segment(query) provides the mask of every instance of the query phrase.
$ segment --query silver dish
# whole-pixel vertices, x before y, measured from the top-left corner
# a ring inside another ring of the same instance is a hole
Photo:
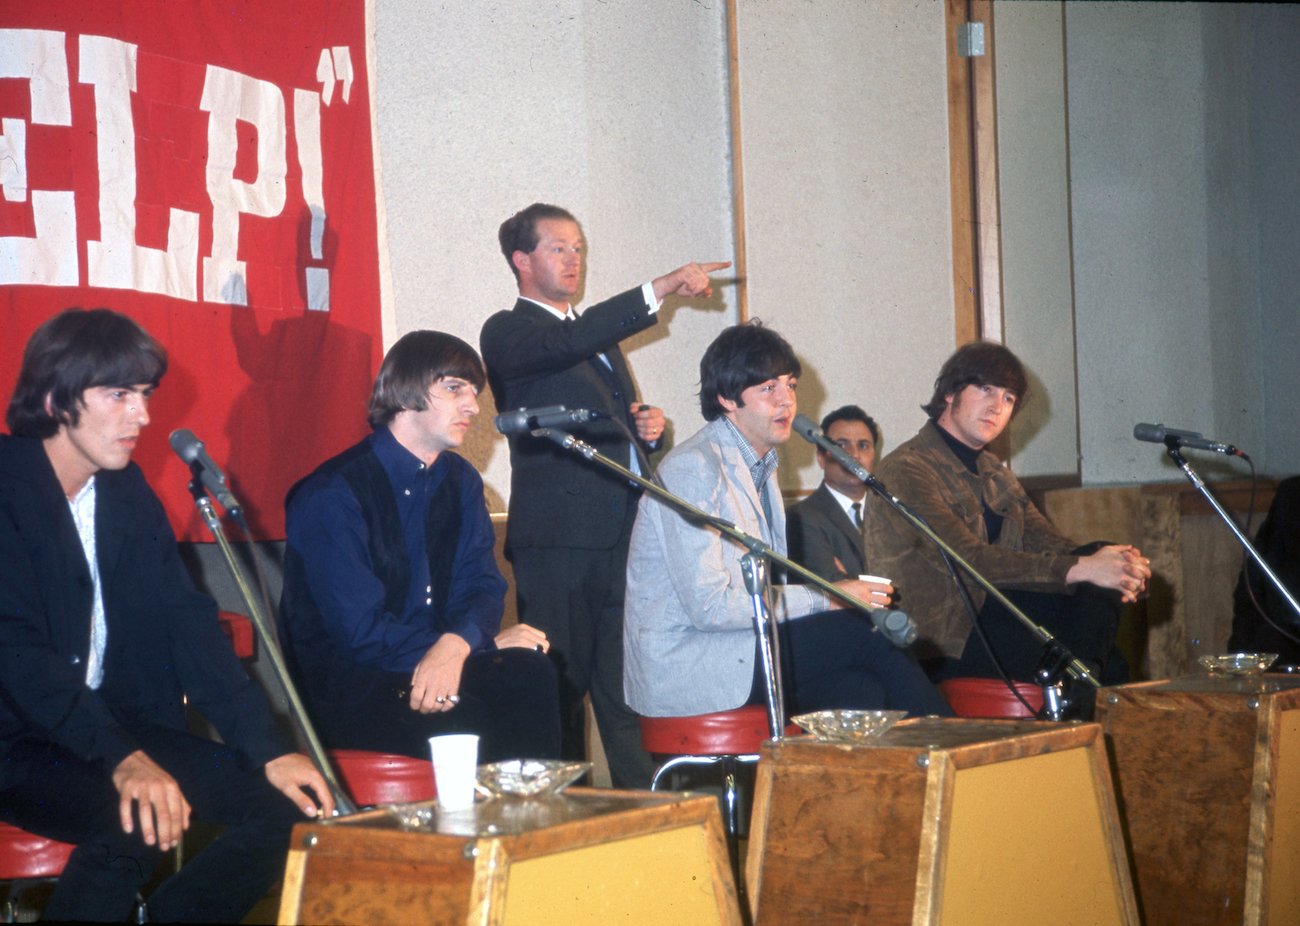
[[[478,766],[477,778],[480,789],[494,797],[506,795],[533,797],[558,793],[578,779],[590,769],[591,762],[568,762],[560,760],[517,759]]]
[[[798,715],[791,718],[793,722],[820,741],[850,743],[867,741],[879,736],[907,715],[905,711],[865,710],[826,710],[817,712]]]
[[[1265,672],[1278,658],[1277,653],[1234,653],[1228,654],[1199,656],[1198,663],[1211,674],[1239,677],[1256,676]]]

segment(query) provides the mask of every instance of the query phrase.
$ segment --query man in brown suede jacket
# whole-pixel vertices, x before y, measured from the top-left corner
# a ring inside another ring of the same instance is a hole
[[[1127,680],[1127,665],[1114,646],[1121,603],[1135,601],[1151,575],[1148,562],[1135,546],[1096,543],[1082,548],[1061,534],[1034,506],[1010,468],[984,448],[1001,434],[1026,398],[1027,382],[1022,365],[1011,351],[999,344],[979,341],[960,348],[945,362],[926,410],[931,418],[916,435],[884,458],[875,474],[893,494],[917,511],[955,551],[1097,673],[1104,685]],[[996,677],[998,673],[987,649],[973,633],[970,617],[935,546],[874,495],[866,535],[868,561],[876,573],[890,577],[898,592],[897,604],[913,616],[921,635],[914,649],[934,681],[960,676]],[[964,580],[998,661],[1013,678],[1030,680],[1042,654],[1042,644],[969,578]]]

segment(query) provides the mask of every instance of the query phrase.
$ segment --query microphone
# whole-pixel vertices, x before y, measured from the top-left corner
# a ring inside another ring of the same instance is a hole
[[[227,512],[236,515],[241,511],[242,507],[228,487],[225,474],[210,457],[206,452],[204,445],[189,429],[177,429],[170,434],[169,441],[171,447]]]
[[[917,638],[918,632],[915,624],[911,617],[903,611],[882,609],[873,609],[868,612],[875,627],[890,643],[900,648],[905,648],[913,643]]]
[[[570,410],[561,404],[530,409],[524,408],[498,415],[493,419],[497,430],[504,435],[519,434],[541,429],[582,423],[604,417],[601,412],[581,408]]]
[[[1214,441],[1204,438],[1200,433],[1167,428],[1162,424],[1139,423],[1134,426],[1133,437],[1142,441],[1165,444],[1171,446],[1206,450],[1227,455],[1245,457],[1245,454],[1233,445]]]
[[[869,485],[875,483],[875,477],[845,450],[826,437],[820,428],[807,416],[801,413],[795,417],[792,425],[793,429],[806,439],[827,453],[845,469]]]

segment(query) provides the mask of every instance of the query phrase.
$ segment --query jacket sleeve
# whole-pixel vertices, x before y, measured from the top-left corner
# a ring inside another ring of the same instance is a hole
[[[849,577],[847,572],[835,565],[837,556],[831,533],[831,527],[819,513],[811,511],[803,504],[796,504],[787,511],[787,540],[790,558],[811,571],[830,581],[838,581]],[[793,583],[802,583],[802,577],[792,574],[789,579]]]
[[[272,759],[293,751],[292,743],[281,733],[261,685],[251,678],[239,660],[217,619],[215,601],[196,590],[179,556],[175,539],[160,502],[146,485],[147,502],[140,502],[148,519],[140,533],[127,539],[133,553],[127,565],[136,577],[149,576],[147,602],[136,606],[153,612],[152,620],[167,628],[176,676],[190,707],[208,720],[227,744],[240,753],[246,766],[257,769]]]
[[[712,528],[693,524],[684,517],[651,500],[655,538],[677,601],[681,601],[687,619],[698,631],[733,631],[753,626],[753,607],[739,565],[744,549]],[[721,466],[701,449],[667,460],[659,472],[667,487],[701,510],[714,513],[755,537],[761,534],[761,526],[746,515],[739,488],[728,481]],[[779,620],[804,616],[829,607],[825,596],[809,587],[773,585],[771,598],[774,616]]]
[[[586,309],[569,324],[539,324],[519,311],[512,310],[500,312],[490,318],[482,329],[480,341],[484,362],[496,377],[524,380],[548,375],[568,368],[655,324],[657,318],[645,303],[641,290],[637,287]]]
[[[956,497],[930,467],[914,453],[888,457],[876,473],[896,496],[916,511],[943,540],[995,586],[1033,590],[1063,590],[1066,575],[1078,558],[1057,545],[1023,550],[992,544],[970,527],[972,521],[982,517],[982,503],[971,492],[968,497]],[[907,557],[919,555],[937,564],[939,558],[933,544],[882,501],[875,497],[867,529],[868,558],[873,568],[895,577],[916,573],[905,566]],[[1014,502],[1026,505],[1026,531],[1032,522],[1036,538],[1056,533],[1020,490]],[[1028,521],[1030,512],[1038,520]]]

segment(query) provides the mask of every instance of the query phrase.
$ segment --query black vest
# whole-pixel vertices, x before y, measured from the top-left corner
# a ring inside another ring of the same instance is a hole
[[[285,579],[280,611],[280,630],[291,670],[312,702],[348,696],[348,689],[392,682],[385,674],[382,680],[375,677],[377,670],[356,664],[327,632],[312,593],[312,579],[297,551],[287,546],[285,557]],[[286,499],[286,508],[307,480],[337,475],[344,479],[359,503],[368,532],[368,548],[374,573],[385,589],[385,611],[399,616],[405,608],[411,577],[392,482],[366,440],[322,464],[312,475],[293,486]],[[427,508],[425,522],[426,543],[435,625],[446,607],[461,530],[462,470],[450,459],[443,464],[447,470]]]

